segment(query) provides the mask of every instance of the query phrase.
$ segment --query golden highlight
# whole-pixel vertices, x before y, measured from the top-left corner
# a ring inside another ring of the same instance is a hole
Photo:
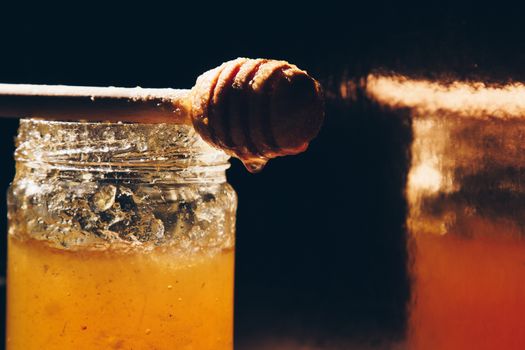
[[[438,112],[444,114],[451,114],[468,117],[488,118],[492,117],[501,118],[513,118],[525,116],[525,85],[521,83],[514,83],[497,86],[489,86],[482,82],[456,82],[448,84],[427,80],[418,80],[399,75],[389,76],[370,74],[366,80],[366,93],[372,99],[383,105],[393,108],[410,108],[417,114],[433,114]]]

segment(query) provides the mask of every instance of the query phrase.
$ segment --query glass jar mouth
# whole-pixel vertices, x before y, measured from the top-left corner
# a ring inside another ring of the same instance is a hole
[[[120,179],[129,176],[134,179],[141,178],[140,173],[149,173],[165,180],[186,180],[190,179],[194,182],[211,177],[224,176],[224,171],[229,167],[228,156],[222,151],[207,144],[190,125],[172,124],[144,124],[132,123],[51,121],[35,119],[21,119],[16,145],[15,158],[18,163],[40,171],[80,172],[100,173],[111,176],[118,174]]]

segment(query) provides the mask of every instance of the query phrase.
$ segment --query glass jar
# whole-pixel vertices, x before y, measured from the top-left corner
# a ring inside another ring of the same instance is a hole
[[[414,139],[412,149],[412,161],[407,190],[409,205],[408,225],[410,233],[411,272],[413,281],[408,340],[410,349],[525,349],[525,209],[525,119],[521,117],[502,117],[483,115],[452,114],[436,111],[427,113],[415,113],[413,120]]]
[[[65,122],[21,120],[16,153],[16,175],[8,194],[9,218],[8,251],[7,350],[58,349],[92,350],[97,349],[233,349],[233,322],[234,244],[236,194],[225,179],[225,170],[229,167],[228,156],[206,144],[191,127],[186,125]]]

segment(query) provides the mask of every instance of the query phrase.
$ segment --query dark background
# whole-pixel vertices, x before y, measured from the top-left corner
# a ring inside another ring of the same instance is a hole
[[[18,2],[0,5],[0,82],[190,88],[199,74],[227,60],[240,56],[285,59],[308,71],[324,84],[327,99],[325,124],[319,136],[304,155],[273,160],[261,174],[251,175],[234,159],[227,176],[239,195],[236,289],[236,340],[238,349],[364,349],[367,345],[387,350],[403,338],[406,319],[405,304],[409,296],[409,281],[406,271],[405,235],[403,225],[406,207],[403,192],[409,158],[410,122],[405,113],[385,111],[364,96],[360,89],[352,90],[352,83],[374,70],[399,72],[413,76],[446,79],[479,79],[491,82],[514,80],[525,81],[525,32],[520,9],[500,3],[413,4],[347,3],[343,6],[322,2],[301,5],[264,3],[171,5],[154,3],[99,5],[89,2],[73,2],[59,5]],[[17,120],[4,119],[0,128],[0,149],[3,155],[0,176],[0,192],[4,193],[14,171],[12,156]],[[0,201],[0,224],[5,228],[5,201]],[[352,93],[345,93],[341,86],[349,87]],[[3,239],[1,256],[6,257]]]

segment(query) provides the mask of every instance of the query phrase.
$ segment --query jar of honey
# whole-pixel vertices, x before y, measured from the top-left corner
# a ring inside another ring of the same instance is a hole
[[[170,124],[144,124],[41,121],[43,120],[21,120],[16,149],[16,174],[8,195],[9,219],[8,249],[7,350],[175,349],[224,350],[233,348],[233,303],[236,194],[226,181],[225,172],[229,165],[227,155],[205,143],[191,126]]]

